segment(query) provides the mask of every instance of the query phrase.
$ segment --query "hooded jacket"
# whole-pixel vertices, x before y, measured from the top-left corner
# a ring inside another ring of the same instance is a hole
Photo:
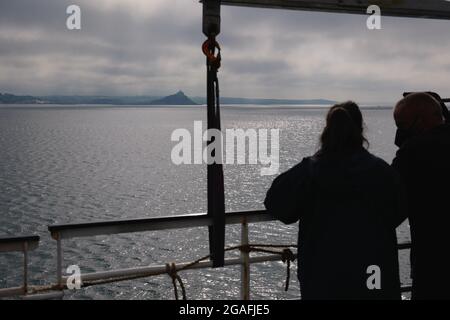
[[[395,171],[385,162],[362,148],[355,153],[346,155],[319,155],[305,158],[298,164],[275,179],[267,194],[264,204],[271,215],[287,224],[299,222],[298,249],[298,273],[302,299],[401,299],[400,288],[397,243],[395,228],[404,220],[404,197],[400,180]],[[379,280],[378,287],[373,277],[376,273],[374,268],[379,268]]]
[[[426,132],[407,141],[400,147],[393,162],[393,166],[399,173],[406,187],[408,202],[408,217],[410,225],[412,245],[411,254],[411,263],[413,283],[412,299],[450,299],[450,278],[447,274],[450,270],[450,239],[449,235],[450,221],[450,206],[449,202],[450,194],[450,124],[444,124]]]

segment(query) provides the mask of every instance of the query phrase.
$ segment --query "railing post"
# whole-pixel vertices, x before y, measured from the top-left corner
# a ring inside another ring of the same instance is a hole
[[[57,241],[57,283],[59,288],[62,288],[62,264],[63,256],[62,249],[62,245],[60,235],[58,232],[56,239]]]
[[[250,300],[250,270],[249,255],[249,251],[244,249],[245,250],[241,250],[241,257],[242,261],[241,270],[241,300]],[[247,220],[245,217],[242,219],[241,232],[241,244],[243,247],[248,246],[249,242],[249,238],[248,233],[249,230]]]
[[[27,294],[28,290],[28,242],[25,241],[23,244],[23,249],[24,259],[23,264],[24,262],[23,277],[23,288],[24,294]]]

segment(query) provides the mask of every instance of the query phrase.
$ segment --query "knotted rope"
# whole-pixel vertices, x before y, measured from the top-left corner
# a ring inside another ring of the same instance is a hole
[[[290,265],[292,260],[292,262],[294,261],[296,257],[294,253],[288,248],[284,248],[286,249],[283,249],[281,256],[282,261],[287,264],[286,279],[285,287],[285,291],[288,291],[289,287],[290,277]]]
[[[285,291],[288,291],[289,287],[290,277],[290,268],[291,262],[295,261],[296,256],[291,250],[291,249],[286,246],[278,245],[265,245],[254,244],[252,245],[245,245],[239,246],[240,250],[247,253],[254,252],[258,252],[274,254],[280,254],[282,262],[287,264],[286,277],[285,287]],[[277,248],[282,247],[283,249],[280,253],[280,251],[265,249],[268,247]],[[298,247],[293,245],[288,246],[291,247]]]
[[[186,291],[182,280],[177,271],[177,268],[174,262],[170,264],[168,262],[166,265],[166,270],[167,274],[171,277],[174,290],[175,298],[177,300],[179,300],[177,285],[177,280],[179,284],[182,291],[183,300],[186,300]]]
[[[287,264],[286,274],[285,291],[288,291],[289,287],[290,277],[290,270],[291,262],[295,261],[296,256],[289,247],[297,247],[297,245],[281,245],[259,244],[250,244],[246,245],[239,245],[230,247],[225,249],[225,251],[239,250],[246,253],[254,252],[258,252],[272,254],[277,254],[281,256],[281,261]],[[174,289],[175,299],[179,300],[176,282],[177,280],[182,290],[183,300],[186,300],[186,295],[185,288],[180,276],[179,277],[178,272],[183,270],[188,269],[195,265],[199,264],[201,262],[210,258],[210,255],[206,255],[184,266],[177,269],[174,263],[170,264],[166,264],[166,273],[172,278],[172,282]],[[284,250],[280,251],[267,248],[281,248]]]

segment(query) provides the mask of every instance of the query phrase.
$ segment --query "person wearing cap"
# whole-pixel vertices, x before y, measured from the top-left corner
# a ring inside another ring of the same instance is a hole
[[[449,234],[450,222],[450,190],[448,186],[450,182],[450,125],[444,121],[442,105],[431,95],[427,93],[413,93],[398,102],[394,111],[394,117],[397,128],[395,143],[399,148],[393,161],[392,165],[399,173],[406,188],[407,198],[407,212],[410,226],[412,246],[411,253],[411,275],[413,280],[412,299],[450,299],[450,276],[446,273],[450,272],[450,238]]]

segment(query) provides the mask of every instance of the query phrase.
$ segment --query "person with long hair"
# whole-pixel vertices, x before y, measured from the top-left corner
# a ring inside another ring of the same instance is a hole
[[[384,161],[368,152],[365,147],[368,143],[363,134],[364,128],[362,114],[357,104],[351,101],[332,106],[326,115],[326,125],[320,138],[320,149],[312,156],[303,158],[301,162],[276,178],[268,192],[264,203],[269,214],[287,224],[299,222],[298,249],[298,274],[302,299],[401,299],[400,288],[396,228],[404,219],[405,215],[402,184],[395,171]]]

